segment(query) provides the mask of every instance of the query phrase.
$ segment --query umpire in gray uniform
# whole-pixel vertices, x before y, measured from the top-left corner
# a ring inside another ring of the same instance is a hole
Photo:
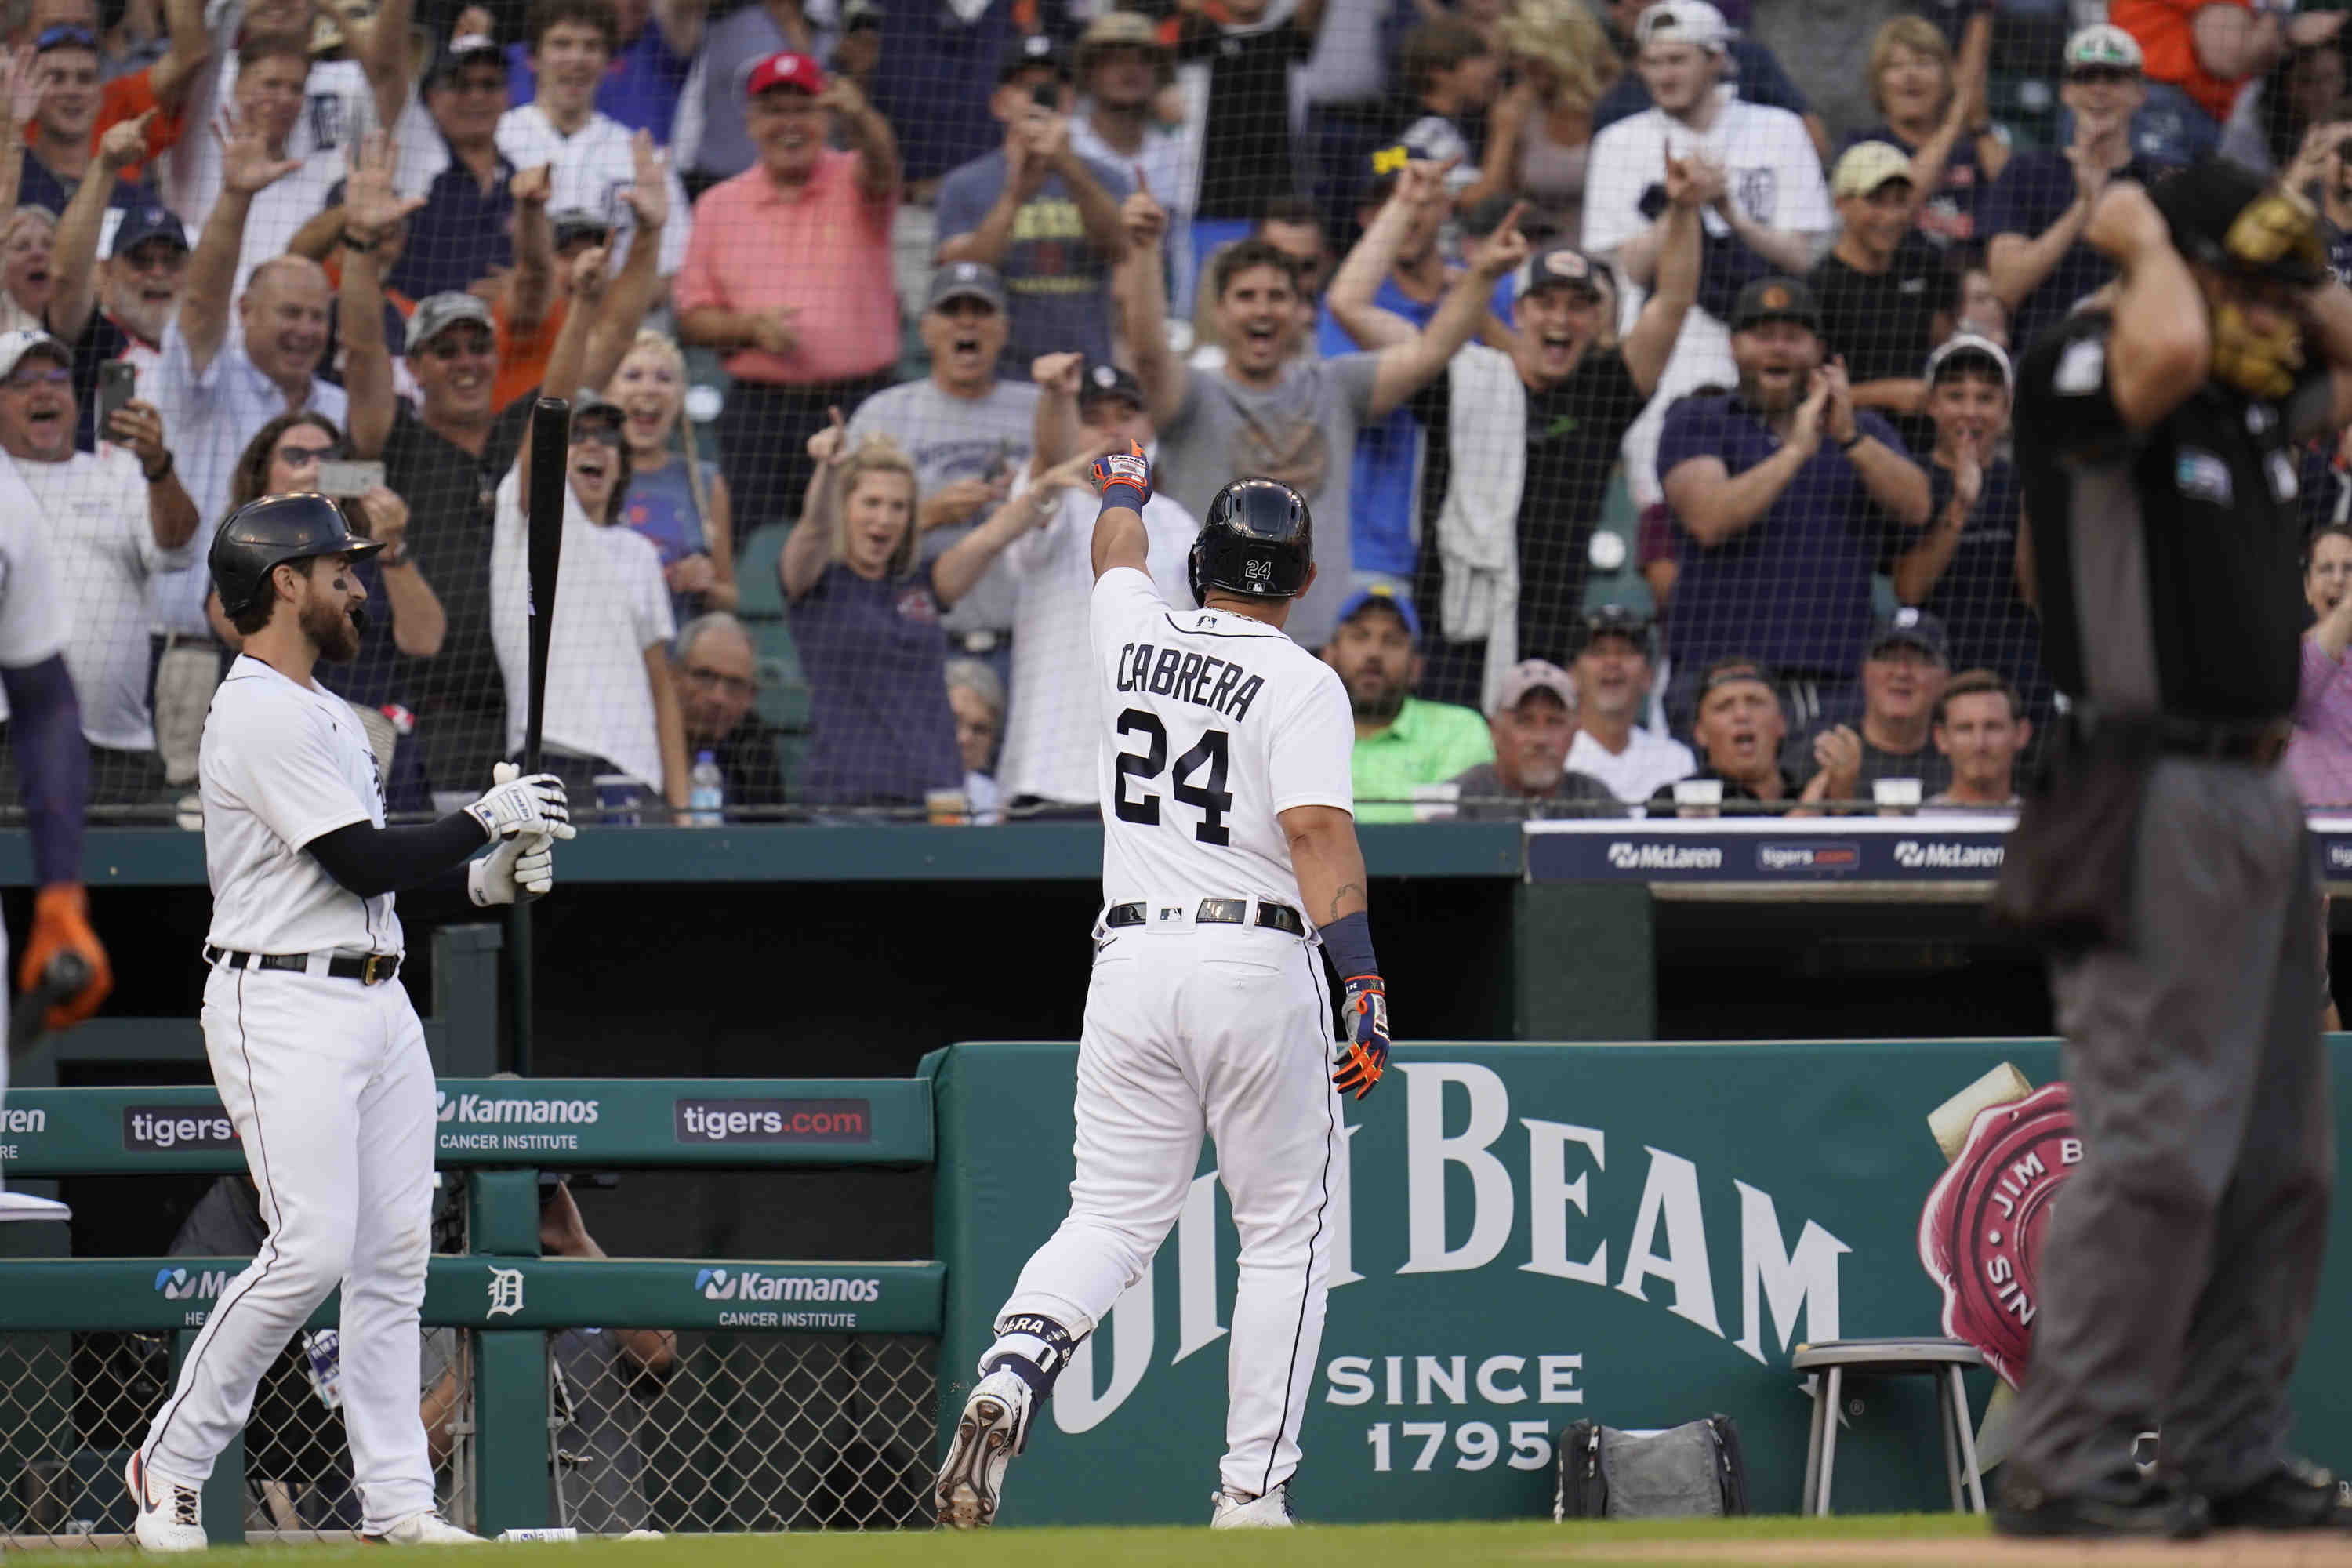
[[[2322,1042],[2317,867],[2299,803],[2279,761],[2298,686],[2296,439],[2352,421],[2352,294],[2329,279],[2308,205],[2218,158],[2145,188],[2113,184],[2094,210],[2084,237],[2121,267],[2120,280],[2032,347],[2019,370],[2018,454],[2033,536],[2046,667],[2070,704],[2059,753],[2027,799],[1995,901],[1995,915],[2041,935],[2053,950],[2053,991],[2084,1155],[2051,1218],[2042,1251],[2042,1294],[1996,1527],[2015,1535],[2196,1535],[2210,1528],[2294,1529],[2338,1524],[2334,1479],[2289,1452],[2287,1387],[2305,1336],[2319,1277],[2334,1166],[2332,1118]],[[2131,1460],[2136,1433],[2161,1431],[2159,1464],[2144,1479]]]

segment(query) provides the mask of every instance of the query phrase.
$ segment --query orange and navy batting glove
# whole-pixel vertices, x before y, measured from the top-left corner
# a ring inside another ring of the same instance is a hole
[[[1338,1059],[1339,1069],[1333,1076],[1333,1083],[1343,1092],[1353,1090],[1353,1098],[1360,1100],[1377,1085],[1385,1071],[1391,1044],[1384,983],[1377,974],[1348,978],[1340,1018],[1345,1037],[1340,1040]]]
[[[1151,495],[1150,463],[1139,445],[1130,441],[1128,452],[1108,454],[1096,459],[1090,468],[1091,478],[1101,497],[1104,509],[1123,506],[1140,513]]]
[[[111,989],[110,963],[106,952],[88,922],[86,890],[79,884],[58,883],[42,887],[36,895],[34,922],[19,968],[19,986],[26,994],[49,995],[44,1024],[48,1030],[62,1030],[92,1016]],[[79,987],[59,997],[52,986],[45,994],[42,988],[53,958],[70,952],[81,961],[86,974]]]

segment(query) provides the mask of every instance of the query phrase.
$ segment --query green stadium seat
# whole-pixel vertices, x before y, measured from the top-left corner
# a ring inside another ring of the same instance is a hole
[[[772,523],[754,530],[745,538],[735,563],[738,599],[737,614],[747,621],[757,618],[782,618],[786,608],[777,571],[783,543],[791,530],[790,524]]]
[[[753,641],[760,689],[756,706],[761,720],[791,732],[806,731],[809,721],[810,706],[807,681],[788,626],[780,619],[747,618],[745,623]]]

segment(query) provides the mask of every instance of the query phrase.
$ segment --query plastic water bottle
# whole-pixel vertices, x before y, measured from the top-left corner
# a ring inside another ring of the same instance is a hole
[[[689,779],[688,825],[698,826],[722,826],[724,796],[723,776],[711,750],[698,752]]]

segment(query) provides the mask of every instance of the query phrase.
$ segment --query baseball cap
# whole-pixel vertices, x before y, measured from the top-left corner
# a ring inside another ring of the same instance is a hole
[[[603,244],[610,238],[613,225],[602,215],[589,208],[573,207],[561,210],[549,215],[553,236],[552,243],[559,251],[569,246],[584,240],[593,244]]]
[[[840,27],[845,33],[866,29],[881,29],[887,17],[884,7],[875,0],[847,0],[841,12]]]
[[[34,41],[35,56],[60,48],[80,48],[95,53],[100,52],[98,36],[87,28],[69,24],[51,26],[37,35]]]
[[[1129,9],[1106,11],[1090,23],[1077,43],[1074,55],[1075,70],[1082,77],[1091,70],[1097,56],[1113,47],[1130,47],[1151,51],[1163,76],[1172,68],[1172,53],[1150,19]]]
[[[571,417],[574,426],[585,417],[616,426],[625,423],[626,415],[619,405],[593,389],[583,389],[576,393],[572,400]]]
[[[1989,363],[1996,369],[2004,388],[2013,389],[2012,367],[2009,355],[2000,345],[1986,338],[1973,333],[1957,333],[1931,352],[1927,365],[1926,379],[1931,386],[1938,382],[1946,366]]]
[[[1876,619],[1865,656],[1874,658],[1886,647],[1908,645],[1941,662],[1947,658],[1947,639],[1942,621],[1932,613],[1907,605],[1883,615]]]
[[[1721,658],[1707,666],[1703,673],[1699,695],[1701,699],[1720,687],[1743,681],[1761,684],[1770,691],[1777,701],[1780,696],[1779,683],[1773,669],[1759,660],[1744,655]]]
[[[460,289],[432,294],[417,303],[408,321],[404,352],[412,355],[449,328],[471,321],[496,334],[495,321],[489,307],[477,296]]]
[[[467,66],[487,65],[496,67],[503,76],[507,70],[507,58],[493,38],[478,33],[454,37],[435,60],[426,79],[426,87],[441,84]]]
[[[826,85],[825,73],[817,61],[806,55],[788,50],[769,54],[752,66],[745,78],[746,98],[755,98],[771,88],[790,88],[812,96],[821,93]]]
[[[1639,611],[1624,605],[1610,604],[1594,608],[1584,616],[1579,651],[1582,651],[1604,636],[1619,636],[1631,642],[1646,656],[1650,648],[1652,623],[1649,617]]]
[[[184,226],[176,216],[161,205],[146,204],[125,211],[112,236],[108,256],[126,256],[140,244],[154,238],[167,239],[184,252],[191,248]]]
[[[1579,709],[1579,697],[1571,678],[1558,666],[1539,658],[1528,658],[1510,668],[1502,677],[1492,712],[1498,713],[1516,710],[1530,693],[1539,690],[1551,692],[1572,715]]]
[[[1655,41],[1690,43],[1720,54],[1734,33],[1719,10],[1706,0],[1662,0],[1641,12],[1634,27],[1637,46]]]
[[[1831,180],[1832,197],[1867,196],[1892,180],[1911,181],[1911,157],[1887,142],[1865,141],[1850,147],[1838,160]]]
[[[1128,400],[1139,408],[1147,405],[1147,400],[1139,383],[1132,374],[1112,363],[1105,361],[1089,364],[1082,373],[1077,400],[1081,405],[1093,399],[1114,397]]]
[[[2329,273],[2319,237],[2316,212],[2306,200],[2284,191],[2266,177],[2230,159],[2211,154],[2155,184],[2148,195],[2167,222],[2174,246],[2186,259],[2244,276],[2308,288],[2326,281]]]
[[[2102,22],[2081,28],[2068,38],[2062,56],[2065,68],[2106,67],[2139,71],[2144,68],[2144,58],[2139,43],[2127,30],[2110,23]]]
[[[1542,288],[1565,286],[1581,288],[1603,295],[1614,282],[1605,264],[1595,260],[1573,244],[1559,241],[1536,251],[1517,273],[1514,299],[1524,298]]]
[[[925,310],[937,310],[958,299],[975,299],[1001,312],[1008,310],[1008,297],[1001,277],[995,268],[983,263],[965,261],[942,266],[934,275],[926,299]]]
[[[1034,68],[1049,68],[1065,81],[1071,79],[1070,66],[1053,38],[1044,34],[1033,34],[1020,39],[1008,49],[1001,59],[996,77],[997,85],[1001,85],[1025,70]]]
[[[1422,637],[1421,622],[1411,600],[1385,585],[1376,584],[1353,591],[1340,605],[1334,625],[1343,625],[1352,621],[1369,606],[1377,605],[1394,614],[1402,624],[1410,638],[1417,644]]]
[[[0,333],[0,380],[13,374],[24,358],[35,353],[47,353],[54,356],[59,363],[69,367],[72,362],[71,351],[62,341],[43,331],[36,329],[21,329]]]
[[[1748,284],[1738,296],[1730,322],[1731,331],[1739,331],[1771,321],[1791,321],[1818,332],[1822,321],[1813,292],[1802,280],[1781,275],[1756,279]]]

